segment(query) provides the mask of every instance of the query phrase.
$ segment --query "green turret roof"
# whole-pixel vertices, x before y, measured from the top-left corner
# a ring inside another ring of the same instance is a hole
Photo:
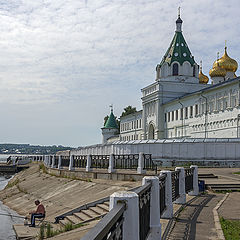
[[[118,129],[118,125],[116,121],[115,117],[113,113],[113,111],[111,111],[111,113],[109,117],[104,126],[104,128],[111,128]]]
[[[170,65],[175,61],[179,63],[181,65],[184,63],[182,62],[188,61],[192,66],[195,62],[194,58],[192,55],[187,45],[182,33],[181,28],[182,21],[180,17],[180,15],[176,22],[177,26],[177,29],[174,36],[172,41],[160,64],[160,68],[165,62],[168,63]]]

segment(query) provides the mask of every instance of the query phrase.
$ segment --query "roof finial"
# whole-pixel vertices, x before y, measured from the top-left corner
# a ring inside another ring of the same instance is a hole
[[[178,9],[178,19],[176,21],[176,32],[181,32],[182,31],[181,28],[183,22],[181,18],[180,17],[180,6]]]
[[[225,49],[224,47],[225,51],[225,54],[227,54],[227,40],[225,40]]]
[[[217,62],[219,59],[219,52],[217,52]]]
[[[200,62],[200,71],[202,71],[202,59]]]
[[[113,112],[113,104],[112,104],[108,107],[110,107],[111,112]]]

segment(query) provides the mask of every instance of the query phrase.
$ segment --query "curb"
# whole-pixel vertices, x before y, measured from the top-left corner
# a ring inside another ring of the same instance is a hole
[[[216,230],[217,234],[219,240],[225,240],[225,239],[222,228],[221,227],[220,221],[218,213],[218,210],[227,198],[229,195],[229,193],[226,193],[222,200],[219,202],[213,210],[214,220]]]

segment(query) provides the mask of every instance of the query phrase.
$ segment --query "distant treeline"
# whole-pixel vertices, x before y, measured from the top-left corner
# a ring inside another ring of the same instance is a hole
[[[74,148],[69,147],[65,147],[61,145],[55,146],[57,145],[49,146],[44,146],[25,144],[0,144],[0,154],[37,154],[41,155],[48,154],[54,154],[59,151],[70,150]]]

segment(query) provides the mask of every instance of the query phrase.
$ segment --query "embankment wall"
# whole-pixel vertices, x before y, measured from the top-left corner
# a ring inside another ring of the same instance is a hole
[[[152,154],[152,158],[161,165],[165,166],[172,165],[181,165],[190,162],[194,164],[209,166],[232,167],[240,167],[240,138],[237,139],[185,139],[151,140],[140,140],[125,142],[118,141],[111,144],[103,144],[81,147],[76,150],[72,150],[70,154],[81,155],[86,155],[90,154],[97,155],[122,154],[133,154],[141,152],[148,154]]]

